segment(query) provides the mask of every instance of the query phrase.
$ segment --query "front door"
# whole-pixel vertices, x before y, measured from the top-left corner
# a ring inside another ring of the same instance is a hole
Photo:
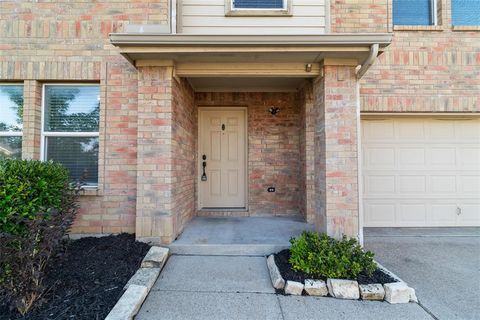
[[[246,109],[237,107],[225,108],[206,108],[199,108],[199,203],[199,207],[204,209],[213,208],[246,208],[246,113]]]

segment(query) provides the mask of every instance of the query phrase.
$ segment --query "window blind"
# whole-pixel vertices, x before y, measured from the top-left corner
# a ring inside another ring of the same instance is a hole
[[[99,124],[99,86],[45,86],[45,110],[44,131],[49,132],[98,132]]]
[[[393,0],[393,25],[433,25],[432,8],[432,0]]]
[[[245,9],[282,9],[283,7],[283,0],[233,0],[233,4],[234,8]]]
[[[452,0],[452,24],[455,26],[480,26],[480,0]]]

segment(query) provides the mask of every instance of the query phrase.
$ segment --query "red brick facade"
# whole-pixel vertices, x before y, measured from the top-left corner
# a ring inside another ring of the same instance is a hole
[[[100,126],[99,183],[98,190],[88,190],[81,198],[81,208],[73,233],[105,233],[136,232],[137,237],[165,243],[173,241],[193,216],[214,213],[197,211],[197,174],[198,105],[240,105],[248,107],[248,212],[216,212],[217,215],[303,215],[307,221],[336,237],[342,234],[357,235],[359,226],[358,212],[357,145],[358,106],[365,112],[480,112],[480,53],[479,28],[452,27],[450,20],[450,0],[439,0],[439,26],[423,27],[392,27],[391,0],[330,0],[331,33],[380,32],[394,32],[394,40],[360,81],[358,94],[354,67],[324,65],[324,75],[305,84],[298,92],[270,93],[195,93],[187,80],[176,78],[173,67],[132,67],[109,42],[108,33],[124,32],[127,24],[166,24],[168,20],[168,0],[150,0],[146,1],[54,1],[48,2],[0,1],[0,81],[24,83],[24,124],[22,154],[24,158],[40,159],[42,86],[53,82],[80,83],[90,82],[100,84]],[[267,111],[273,105],[281,110],[276,116]],[[274,194],[265,190],[272,185],[277,189]]]
[[[480,26],[458,27],[451,24],[451,0],[437,0],[437,14],[438,26],[392,26],[392,0],[331,0],[332,32],[394,32],[393,42],[378,58],[373,66],[362,79],[360,94],[362,112],[480,112],[480,68],[480,43],[479,38]]]

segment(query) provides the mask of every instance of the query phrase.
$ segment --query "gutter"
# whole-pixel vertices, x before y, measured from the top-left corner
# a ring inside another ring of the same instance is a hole
[[[360,68],[357,72],[357,79],[360,79],[368,70],[373,64],[375,60],[378,55],[379,49],[379,45],[380,44],[376,43],[370,46],[370,50],[369,55],[366,59],[362,64]]]

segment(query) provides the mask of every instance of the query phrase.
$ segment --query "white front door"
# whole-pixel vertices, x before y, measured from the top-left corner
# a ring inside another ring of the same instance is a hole
[[[199,183],[199,208],[246,208],[246,109],[237,107],[225,108],[199,108]]]
[[[362,120],[362,139],[365,227],[417,227],[440,226],[480,226],[480,119],[456,118],[391,118]]]

